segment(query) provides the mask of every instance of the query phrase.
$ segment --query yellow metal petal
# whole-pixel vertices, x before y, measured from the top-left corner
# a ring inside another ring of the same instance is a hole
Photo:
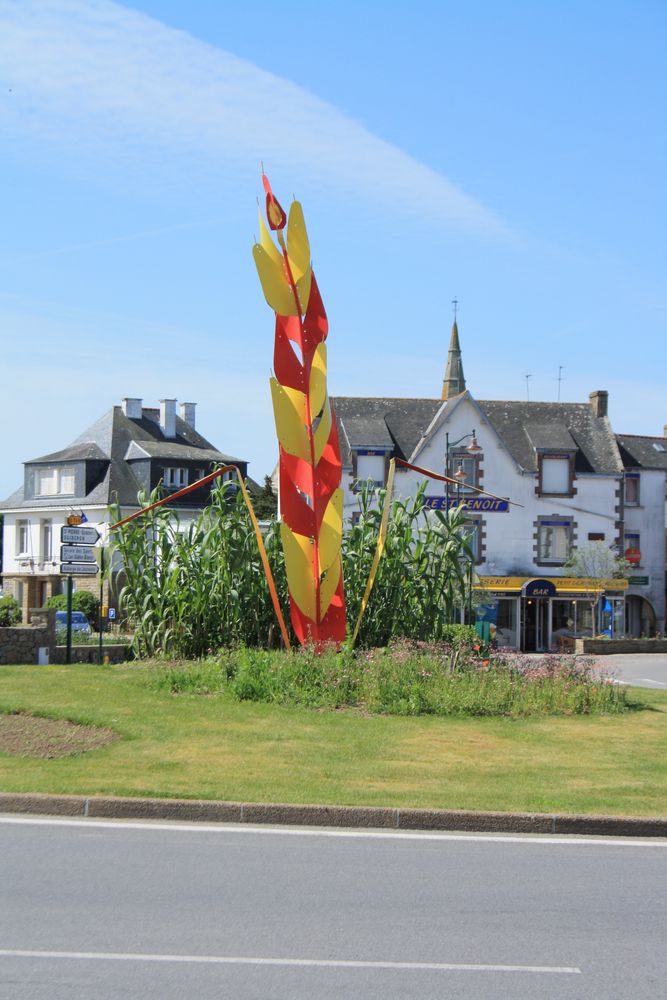
[[[326,575],[322,580],[320,586],[320,620],[325,616],[338,585],[342,569],[340,556],[330,568]]]
[[[322,343],[317,347],[313,356],[310,378],[309,395],[311,417],[314,419],[320,412],[325,402],[326,396],[327,354],[326,352],[326,344]]]
[[[264,222],[261,210],[258,211],[259,219],[260,243],[262,247],[267,253],[273,262],[282,269],[284,266],[283,255],[274,242]]]
[[[302,207],[299,202],[294,201],[290,207],[287,230],[287,246],[290,263],[295,280],[299,279],[309,271],[311,262],[309,242],[304,219]]]
[[[290,207],[287,230],[287,244],[289,261],[299,297],[302,313],[306,311],[310,295],[311,273],[310,247],[301,204],[295,201]]]
[[[332,423],[332,416],[329,398],[328,395],[325,399],[324,407],[319,424],[313,435],[314,441],[315,465],[319,462],[330,435]]]
[[[313,556],[312,541],[307,537],[293,532],[283,520],[280,526],[289,590],[290,594],[304,615],[315,622],[315,589],[312,560]]]
[[[340,487],[332,495],[323,517],[318,542],[318,549],[320,574],[329,569],[336,559],[340,558],[342,535],[343,501],[343,491]]]
[[[305,314],[307,308],[310,295],[311,281],[312,272],[309,267],[307,271],[301,278],[296,279],[297,290],[302,313]]]
[[[265,298],[269,306],[277,313],[284,315],[298,315],[298,311],[293,294],[283,270],[282,262],[278,265],[260,244],[255,244],[253,248],[253,255]]]
[[[306,416],[305,395],[299,391],[282,385],[273,376],[270,381],[276,430],[279,441],[285,451],[309,461],[311,457],[309,440],[306,425]]]

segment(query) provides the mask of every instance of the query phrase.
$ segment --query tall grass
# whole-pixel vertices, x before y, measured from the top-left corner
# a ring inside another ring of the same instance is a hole
[[[409,716],[428,715],[466,717],[615,714],[627,709],[626,690],[594,674],[591,665],[578,663],[571,658],[552,658],[540,667],[517,658],[489,660],[473,656],[459,660],[454,650],[445,646],[418,649],[405,644],[388,649],[363,652],[303,649],[292,655],[274,651],[242,649],[196,663],[159,665],[152,672],[150,686],[176,694],[220,694],[227,691],[237,700],[325,709],[358,708],[370,713]]]
[[[217,483],[211,494],[211,502],[198,519],[182,529],[176,512],[159,507],[115,532],[114,545],[124,565],[120,601],[123,614],[134,631],[134,651],[139,658],[162,654],[198,658],[225,646],[270,647],[278,644],[278,630],[249,515],[234,483]],[[397,636],[436,642],[444,638],[456,612],[469,598],[472,559],[462,511],[424,512],[424,484],[414,498],[392,502],[385,548],[358,639],[359,647],[384,646]],[[381,515],[367,486],[359,491],[359,519],[343,537],[343,556],[348,632],[354,627],[376,548]],[[265,538],[267,553],[286,619],[289,601],[283,554],[276,522],[272,520]],[[159,498],[159,492],[143,499],[145,506]],[[380,490],[380,506],[385,496]]]

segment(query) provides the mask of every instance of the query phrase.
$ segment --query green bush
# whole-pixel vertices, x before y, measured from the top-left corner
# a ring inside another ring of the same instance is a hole
[[[8,627],[18,623],[21,618],[21,611],[17,600],[11,595],[0,596],[0,627]]]
[[[94,630],[99,630],[99,599],[88,591],[74,591],[72,598],[72,609],[84,613]],[[47,599],[44,605],[45,608],[52,608],[59,611],[67,611],[67,596],[64,594],[59,594]]]

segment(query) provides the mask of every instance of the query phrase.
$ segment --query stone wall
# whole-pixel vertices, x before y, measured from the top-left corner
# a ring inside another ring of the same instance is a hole
[[[81,663],[98,664],[99,648],[96,643],[90,645],[72,644],[71,663]],[[104,644],[102,648],[103,662],[110,663],[122,663],[132,658],[131,650],[127,645],[121,644]],[[59,645],[52,648],[50,663],[64,664],[66,660],[66,646]]]
[[[34,664],[38,663],[40,648],[44,648],[51,652],[55,645],[55,609],[30,609],[30,624],[21,626],[0,628],[0,665],[19,664]]]
[[[576,638],[575,643],[575,654],[593,654],[598,655],[628,653],[667,653],[667,639],[643,639],[624,638],[604,640],[598,639]]]

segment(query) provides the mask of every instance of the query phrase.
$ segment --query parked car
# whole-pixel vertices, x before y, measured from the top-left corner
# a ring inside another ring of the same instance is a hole
[[[72,611],[71,615],[72,625],[72,632],[80,633],[86,635],[92,635],[92,629],[86,615],[80,611]],[[56,629],[59,631],[65,631],[67,627],[67,611],[56,611]]]

